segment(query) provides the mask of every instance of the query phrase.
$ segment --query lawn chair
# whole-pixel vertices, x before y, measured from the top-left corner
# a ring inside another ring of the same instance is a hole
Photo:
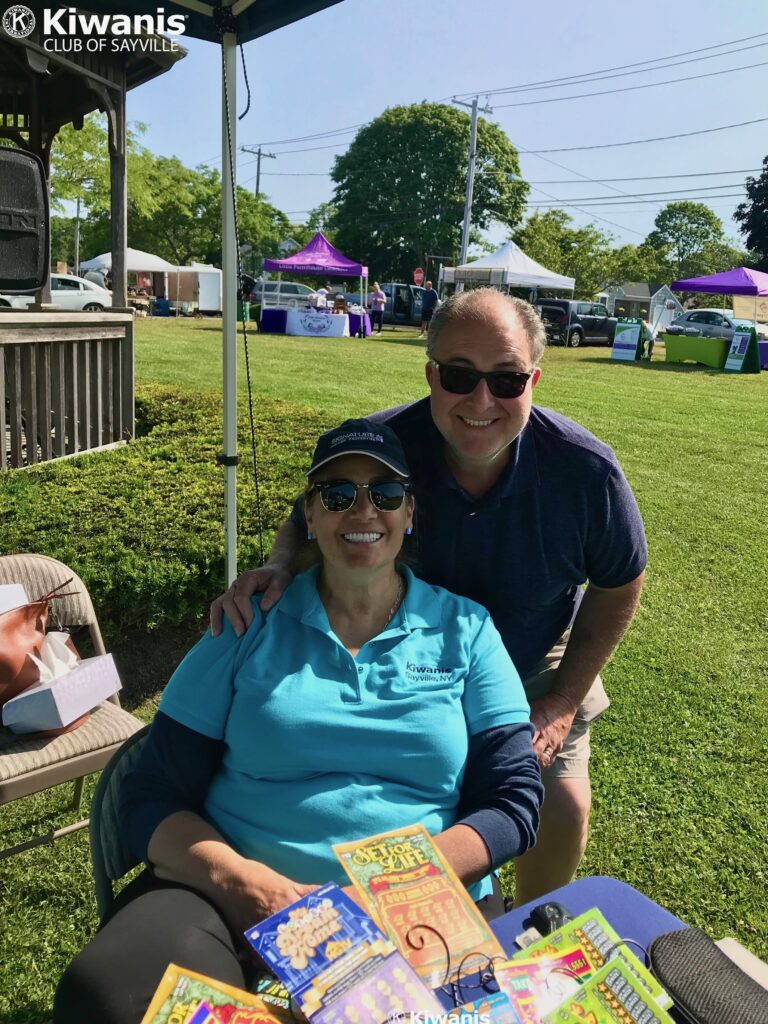
[[[0,728],[0,806],[66,782],[74,782],[72,809],[79,810],[85,776],[101,769],[126,739],[142,728],[143,723],[120,707],[119,698],[115,695],[92,712],[87,722],[73,731],[53,738],[31,738],[15,735],[5,728]],[[61,562],[43,555],[24,554],[0,557],[0,583],[22,583],[31,601],[69,580],[68,595],[52,603],[48,620],[64,626],[87,626],[96,655],[106,653],[97,620],[88,591],[77,575]],[[86,827],[89,821],[85,818],[72,824],[35,837],[0,851],[0,860]]]
[[[103,922],[114,901],[113,882],[121,878],[137,865],[137,858],[121,843],[117,814],[119,787],[125,775],[136,764],[149,728],[146,726],[129,738],[114,754],[98,780],[92,803],[89,832],[96,896],[100,922]]]

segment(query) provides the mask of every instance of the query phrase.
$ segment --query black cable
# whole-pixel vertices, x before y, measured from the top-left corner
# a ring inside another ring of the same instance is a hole
[[[238,116],[238,120],[242,120],[247,114],[250,108],[251,102],[251,95],[247,72],[247,68],[245,60],[243,43],[241,41],[239,45],[242,67],[247,94],[247,102],[245,110]]]
[[[243,315],[242,324],[246,371],[248,401],[256,506],[257,533],[259,542],[260,564],[264,565],[263,519],[262,512],[253,403],[248,340],[248,330],[245,315]],[[239,287],[242,275],[237,206],[237,188],[236,183],[234,150],[230,127],[229,89],[222,33],[220,40],[222,63],[222,76],[227,132],[227,153],[230,169],[236,250],[237,254],[237,279]]]

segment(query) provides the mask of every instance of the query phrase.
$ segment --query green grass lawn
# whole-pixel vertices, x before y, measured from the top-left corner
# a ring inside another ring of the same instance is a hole
[[[764,763],[768,740],[768,644],[768,538],[766,531],[768,444],[768,375],[737,377],[695,367],[611,363],[606,349],[548,350],[536,401],[577,419],[617,449],[646,521],[650,550],[648,578],[638,618],[604,675],[613,706],[593,732],[593,831],[582,873],[609,874],[629,882],[685,920],[718,936],[732,934],[763,957],[768,957],[768,902],[765,897],[768,839],[768,791]],[[96,926],[86,838],[82,833],[0,864],[0,963],[7,965],[0,979],[0,1020],[6,1024],[46,1022],[55,978]],[[311,410],[327,423],[425,395],[423,347],[412,332],[388,332],[374,340],[322,340],[253,335],[250,344],[254,402],[278,399],[286,450],[295,460],[301,455],[292,427]],[[137,385],[155,382],[216,391],[221,381],[220,332],[216,321],[137,321]],[[63,822],[64,790],[1,809],[3,837],[12,842],[40,815],[46,828]],[[157,696],[141,700],[136,712],[149,719]]]

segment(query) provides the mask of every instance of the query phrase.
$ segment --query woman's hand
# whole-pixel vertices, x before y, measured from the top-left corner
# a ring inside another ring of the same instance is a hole
[[[232,929],[239,934],[266,918],[286,907],[317,889],[318,885],[308,885],[297,882],[282,875],[263,864],[245,860],[237,878],[229,880],[221,895],[220,905]]]

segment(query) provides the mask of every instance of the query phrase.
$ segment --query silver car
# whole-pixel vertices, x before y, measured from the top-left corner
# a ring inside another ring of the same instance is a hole
[[[668,333],[721,338],[731,340],[735,330],[741,327],[745,322],[733,317],[732,311],[720,309],[711,309],[701,308],[687,311],[677,316],[666,329]],[[748,327],[752,326],[750,321]]]
[[[51,277],[51,302],[63,311],[75,311],[99,312],[112,307],[112,292],[92,282],[76,276],[53,273]],[[0,306],[24,309],[34,302],[34,294],[0,294]]]

